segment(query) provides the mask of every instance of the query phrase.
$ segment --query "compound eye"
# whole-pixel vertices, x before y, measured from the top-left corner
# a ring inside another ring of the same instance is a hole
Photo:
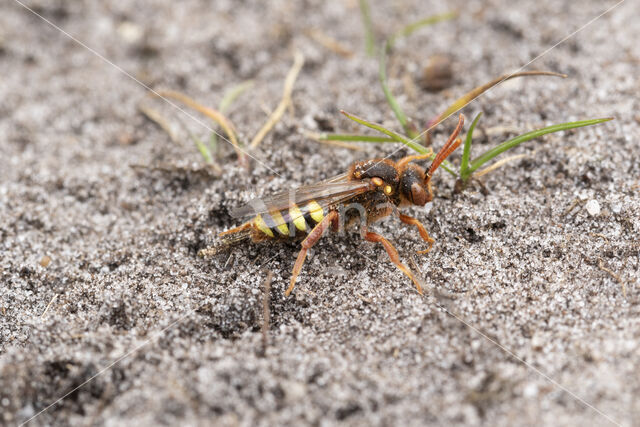
[[[392,194],[393,190],[393,189],[390,185],[386,185],[384,188],[384,192],[387,196],[388,195]]]
[[[378,186],[378,187],[383,185],[383,183],[384,183],[382,179],[378,177],[375,177],[371,179],[371,180],[374,185]]]
[[[411,186],[411,197],[412,201],[415,205],[424,206],[427,201],[427,194],[424,188],[418,183],[414,182]]]

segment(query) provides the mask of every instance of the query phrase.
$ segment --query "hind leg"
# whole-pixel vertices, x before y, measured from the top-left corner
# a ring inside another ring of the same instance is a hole
[[[364,235],[364,239],[370,242],[378,243],[382,244],[386,251],[389,257],[393,263],[399,269],[413,281],[416,287],[419,294],[423,294],[422,289],[420,284],[409,268],[400,262],[399,256],[397,251],[393,245],[390,242],[380,235],[376,233],[367,231]]]
[[[422,239],[429,244],[428,249],[416,252],[419,254],[423,254],[429,252],[432,248],[435,241],[434,239],[430,237],[426,229],[420,221],[412,217],[403,214],[399,214],[399,217],[402,222],[417,227],[419,233]]]
[[[245,230],[251,228],[253,222],[249,221],[239,226],[223,232],[219,233],[218,237],[226,236],[224,235],[234,234]]]
[[[338,213],[335,211],[330,211],[322,220],[321,222],[316,225],[302,242],[302,247],[298,255],[293,269],[289,287],[285,292],[285,296],[289,296],[294,288],[297,279],[306,258],[307,251],[320,240],[325,230],[331,225],[335,227],[338,217]]]
[[[236,244],[252,239],[252,222],[247,222],[234,228],[218,234],[218,241],[213,246],[202,249],[198,252],[198,256],[205,258],[213,256],[228,249]]]

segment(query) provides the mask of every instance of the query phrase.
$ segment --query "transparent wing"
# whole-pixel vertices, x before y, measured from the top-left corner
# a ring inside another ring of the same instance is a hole
[[[323,208],[328,206],[348,199],[356,195],[364,193],[370,188],[370,184],[365,181],[348,181],[346,173],[318,183],[293,189],[268,196],[253,199],[246,204],[231,210],[230,214],[237,218],[250,216],[254,216],[259,214],[285,210],[295,204],[302,208],[307,202],[314,201]]]

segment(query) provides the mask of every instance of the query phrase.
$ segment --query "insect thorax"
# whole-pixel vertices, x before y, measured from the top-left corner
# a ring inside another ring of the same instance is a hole
[[[394,162],[388,159],[374,159],[355,163],[353,167],[352,177],[355,179],[380,178],[386,183],[396,188],[399,182],[399,175]]]

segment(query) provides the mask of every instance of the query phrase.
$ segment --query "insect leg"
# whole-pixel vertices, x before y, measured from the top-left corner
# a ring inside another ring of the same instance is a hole
[[[251,228],[252,224],[252,221],[249,221],[239,226],[223,232],[219,233],[219,237],[240,232],[249,228]]]
[[[426,229],[420,221],[410,216],[399,213],[399,218],[403,223],[417,227],[419,233],[421,237],[424,241],[428,242],[429,246],[426,250],[419,251],[416,253],[423,254],[429,252],[432,248],[435,241],[434,239],[430,237]]]
[[[238,227],[219,234],[217,239],[213,246],[202,249],[198,252],[198,256],[206,258],[216,255],[221,252],[225,251],[234,246],[252,239],[252,231],[251,222],[248,222]]]
[[[397,251],[393,245],[390,242],[380,235],[376,233],[367,231],[364,235],[364,239],[370,242],[378,243],[382,244],[391,260],[396,266],[399,269],[413,281],[416,286],[418,293],[423,294],[422,289],[420,284],[409,268],[400,262],[399,256]]]
[[[433,155],[433,151],[430,147],[427,153],[419,155],[413,155],[407,156],[399,160],[396,164],[398,168],[400,168],[404,166],[408,163],[413,161],[426,159],[431,157]]]
[[[338,219],[338,215],[337,211],[330,211],[311,231],[308,235],[302,242],[302,247],[298,255],[293,269],[289,287],[285,292],[285,296],[289,296],[294,288],[296,281],[304,263],[308,249],[317,243],[322,236],[325,230]]]

